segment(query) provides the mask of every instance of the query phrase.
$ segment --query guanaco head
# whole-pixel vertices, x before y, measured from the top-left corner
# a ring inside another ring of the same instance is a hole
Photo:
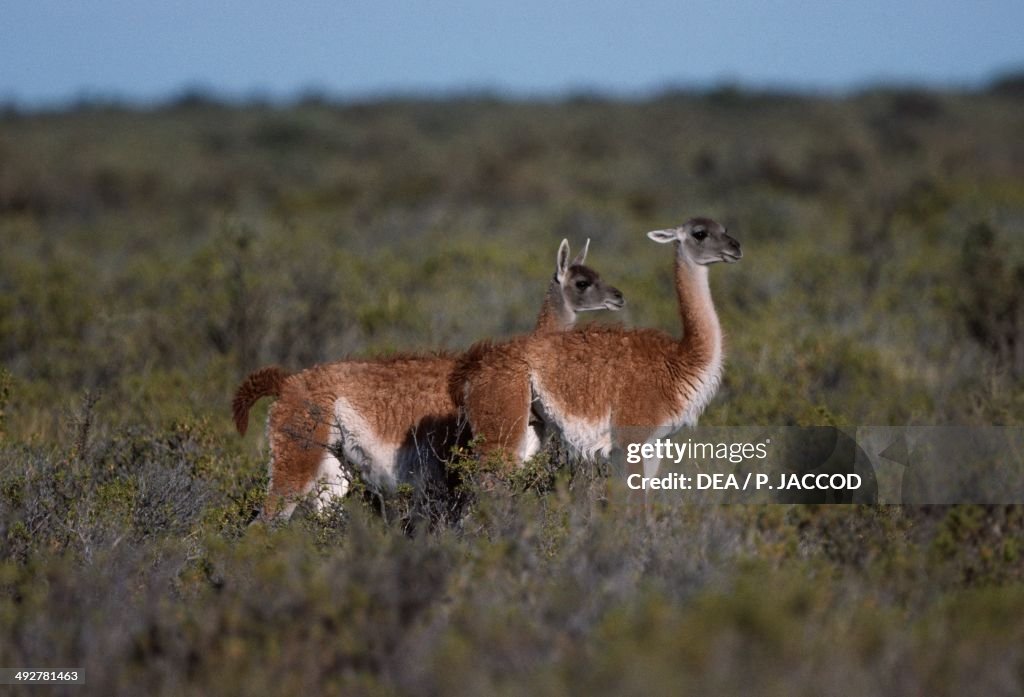
[[[734,263],[743,256],[739,241],[729,235],[726,228],[712,219],[699,217],[688,220],[681,227],[648,232],[647,236],[652,240],[659,243],[679,242],[679,250],[696,264],[707,265],[717,262]]]
[[[616,311],[622,308],[625,303],[623,295],[618,289],[604,282],[596,271],[584,265],[590,242],[589,237],[581,251],[570,263],[569,258],[569,242],[564,238],[557,253],[555,280],[560,284],[567,307],[576,312],[606,309]]]

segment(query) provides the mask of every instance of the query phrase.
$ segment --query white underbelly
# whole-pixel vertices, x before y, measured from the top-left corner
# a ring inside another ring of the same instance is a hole
[[[400,484],[407,483],[415,485],[422,484],[425,478],[438,476],[444,454],[438,451],[445,446],[434,442],[417,442],[412,438],[399,443],[383,439],[362,415],[345,398],[338,398],[334,406],[335,422],[331,428],[331,443],[334,448],[340,444],[343,457],[358,470],[358,474],[371,485],[385,492],[394,492]]]
[[[584,458],[591,459],[599,456],[608,458],[613,448],[611,417],[610,411],[605,416],[592,420],[569,417],[563,418],[559,424],[563,440],[575,451]]]
[[[591,419],[569,415],[550,407],[554,403],[550,396],[535,380],[531,380],[536,411],[546,424],[548,431],[555,430],[563,442],[576,454],[588,459],[592,459],[598,456],[608,457],[613,446],[612,432],[612,421],[610,409],[601,416]]]
[[[374,486],[393,492],[397,485],[403,449],[400,445],[382,439],[369,423],[344,397],[336,399],[334,407],[335,423],[331,425],[332,447],[340,443],[343,456],[359,470],[359,474]]]

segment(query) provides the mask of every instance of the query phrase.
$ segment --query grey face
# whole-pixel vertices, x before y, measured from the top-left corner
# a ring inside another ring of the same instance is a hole
[[[556,278],[560,285],[568,308],[576,312],[606,309],[616,311],[622,308],[625,303],[622,293],[616,288],[605,283],[597,272],[584,264],[589,248],[589,238],[580,253],[570,262],[568,240],[562,240],[556,259]]]
[[[563,292],[569,306],[576,312],[606,309],[616,311],[622,308],[625,303],[622,293],[616,288],[604,282],[596,271],[584,265],[578,264],[570,266],[561,283]]]
[[[743,257],[739,241],[729,235],[725,227],[708,218],[693,218],[677,228],[647,232],[649,238],[660,243],[678,242],[683,252],[694,262],[701,265],[707,265],[717,262],[733,263]]]

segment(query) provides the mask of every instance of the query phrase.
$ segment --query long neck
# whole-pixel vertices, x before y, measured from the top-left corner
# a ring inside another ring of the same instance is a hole
[[[541,308],[534,331],[539,333],[543,332],[562,331],[570,328],[575,324],[576,314],[567,304],[560,284],[557,277],[553,277],[549,285],[544,302]]]
[[[679,247],[676,256],[675,281],[682,325],[681,351],[691,359],[710,362],[719,361],[721,354],[721,329],[711,296],[708,280],[708,267],[694,263]]]

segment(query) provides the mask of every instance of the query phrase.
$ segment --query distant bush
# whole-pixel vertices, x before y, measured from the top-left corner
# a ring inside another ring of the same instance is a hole
[[[10,372],[3,368],[0,368],[0,442],[3,441],[5,434],[5,424],[13,380]]]
[[[987,91],[991,94],[1003,97],[1009,97],[1019,99],[1024,97],[1024,72],[1013,72],[998,77],[992,81],[988,87]]]
[[[183,90],[167,102],[166,107],[172,110],[194,110],[214,108],[219,108],[223,106],[223,101],[217,96],[213,90],[200,86],[192,86]]]
[[[991,226],[985,223],[977,223],[968,230],[964,241],[961,266],[964,284],[959,309],[971,336],[998,359],[1017,379],[1024,377],[1024,262],[1017,262],[1007,255],[1009,242],[999,237]]]

